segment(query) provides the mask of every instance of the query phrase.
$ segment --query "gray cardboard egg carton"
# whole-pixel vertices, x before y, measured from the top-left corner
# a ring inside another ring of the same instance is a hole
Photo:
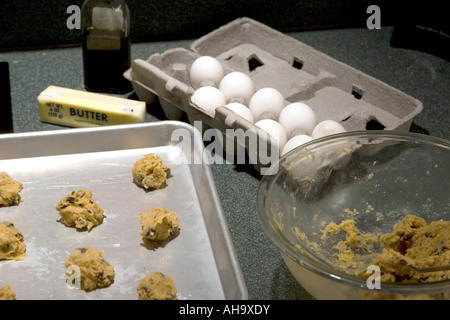
[[[227,129],[242,129],[247,132],[255,132],[255,135],[262,137],[260,129],[224,107],[218,107],[214,118],[209,116],[191,102],[190,97],[194,91],[190,84],[189,74],[190,66],[197,57],[204,55],[213,56],[221,62],[227,72],[238,71],[246,73],[253,80],[256,90],[265,87],[271,87],[280,91],[286,100],[286,104],[299,101],[306,103],[316,112],[317,122],[329,119],[340,122],[347,131],[379,129],[408,131],[414,117],[422,111],[422,103],[416,99],[321,52],[291,37],[249,18],[244,17],[235,20],[194,41],[191,46],[191,50],[177,48],[151,55],[146,61],[139,59],[134,60],[130,69],[124,75],[130,80],[139,99],[151,103],[157,96],[168,120],[180,120],[185,113],[190,122],[201,121],[203,131],[215,128],[226,135]],[[270,161],[266,155],[271,151],[252,150],[247,143],[234,139],[237,143],[246,147],[251,163],[259,170],[267,166]],[[257,148],[264,148],[262,141]]]

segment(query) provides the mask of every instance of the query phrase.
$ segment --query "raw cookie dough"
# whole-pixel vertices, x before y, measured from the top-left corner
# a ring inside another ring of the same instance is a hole
[[[56,210],[57,210],[62,218],[58,221],[69,227],[74,227],[80,231],[88,230],[89,231],[96,226],[100,225],[103,221],[104,217],[104,210],[92,197],[92,192],[88,189],[84,189],[82,190],[76,190],[64,197],[62,197],[59,203],[55,205]]]
[[[138,233],[145,239],[155,241],[163,241],[168,239],[174,235],[178,232],[178,218],[175,212],[167,210],[160,206],[159,206],[146,212],[140,213],[141,221],[141,229]]]
[[[450,279],[450,270],[444,271],[436,271],[423,273],[415,270],[408,264],[412,264],[418,267],[425,267],[438,266],[450,264],[450,221],[439,220],[431,222],[427,225],[426,220],[414,215],[406,215],[400,222],[394,225],[393,233],[389,234],[385,234],[380,237],[380,242],[384,248],[382,254],[374,259],[372,263],[380,267],[382,281],[415,283],[440,281]]]
[[[7,286],[0,286],[0,300],[16,300],[16,293],[12,290],[10,285],[5,285]]]
[[[14,224],[8,221],[4,222],[0,222],[0,261],[5,260],[15,260],[19,261],[24,259],[27,257],[25,253],[26,251],[26,246],[24,242],[24,238],[20,230],[14,226]]]
[[[107,262],[103,257],[103,251],[92,249],[90,246],[78,248],[70,255],[65,263],[65,267],[69,269],[66,272],[66,276],[71,277],[75,271],[77,273],[77,267],[79,268],[80,282],[79,284],[81,289],[87,292],[97,289],[109,287],[113,283],[115,276],[114,267]],[[72,266],[72,268],[68,268]]]
[[[334,247],[338,251],[337,258],[341,264],[339,267],[347,271],[350,269],[357,270],[364,267],[365,261],[360,260],[360,254],[356,254],[355,251],[361,253],[370,254],[374,253],[373,244],[378,241],[378,237],[371,234],[361,233],[357,228],[353,219],[347,219],[338,224],[331,222],[323,229],[321,239],[325,240],[329,234],[335,234],[341,230],[345,231],[346,235],[345,240],[338,241]]]
[[[353,270],[355,274],[363,276],[368,265],[376,265],[380,267],[381,275],[381,281],[388,282],[408,282],[412,283],[440,281],[450,279],[450,270],[444,271],[436,271],[423,273],[412,268],[410,264],[419,267],[425,267],[438,266],[450,264],[450,221],[439,220],[427,224],[425,220],[415,215],[407,215],[400,221],[393,226],[393,233],[378,236],[361,233],[355,225],[355,221],[351,219],[343,221],[339,224],[332,222],[325,227],[321,239],[325,240],[328,234],[334,234],[343,229],[346,233],[346,239],[338,242],[335,247],[338,251],[337,256],[337,261],[342,269],[348,272]],[[374,254],[374,246],[378,242],[383,249],[381,254],[377,255],[370,261],[366,261],[365,256]],[[366,255],[360,255],[362,251]]]
[[[159,189],[163,187],[167,179],[170,175],[170,167],[162,163],[162,159],[158,156],[153,154],[147,154],[142,158],[135,162],[132,168],[132,175],[136,184],[137,184],[145,189]]]
[[[22,200],[19,194],[23,188],[23,184],[17,181],[12,178],[5,172],[0,172],[0,207],[5,207],[18,205]]]
[[[173,277],[159,272],[152,272],[151,274],[145,277],[140,280],[137,288],[138,296],[138,300],[176,300],[177,290],[175,287]]]

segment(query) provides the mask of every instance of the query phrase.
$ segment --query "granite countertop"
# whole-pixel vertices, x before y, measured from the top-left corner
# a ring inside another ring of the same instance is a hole
[[[414,118],[411,131],[422,133],[450,140],[449,114],[450,62],[429,54],[407,49],[392,48],[389,44],[392,31],[392,27],[384,27],[378,30],[370,30],[362,28],[296,32],[287,34],[329,55],[410,95],[423,102],[423,111]],[[212,164],[211,168],[247,287],[250,299],[313,299],[295,280],[284,264],[278,251],[262,231],[256,214],[256,194],[260,178],[259,174],[250,165]],[[64,129],[59,126],[40,122],[36,97],[50,84],[74,89],[83,90],[82,57],[80,47],[68,48],[0,53],[0,60],[9,62],[14,125],[15,132],[25,132]],[[132,59],[145,59],[153,53],[160,53],[168,49],[178,47],[189,48],[193,40],[140,43],[132,43]],[[148,121],[165,120],[158,101],[148,107]],[[130,98],[137,98],[131,94]]]

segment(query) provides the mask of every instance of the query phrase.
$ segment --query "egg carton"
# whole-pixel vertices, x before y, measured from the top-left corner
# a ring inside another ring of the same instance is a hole
[[[191,97],[195,90],[190,83],[189,71],[193,62],[200,56],[212,56],[221,62],[227,73],[233,71],[243,72],[253,80],[256,90],[266,87],[277,89],[283,96],[287,104],[294,102],[303,102],[314,110],[318,122],[325,120],[334,120],[341,124],[347,131],[366,130],[390,130],[409,131],[413,118],[421,112],[423,106],[420,101],[301,42],[250,18],[244,17],[235,20],[194,41],[189,50],[184,48],[176,48],[152,55],[146,60],[138,59],[134,60],[130,69],[123,75],[130,80],[139,99],[151,104],[157,97],[166,116],[169,120],[180,120],[185,114],[190,122],[204,132],[212,128],[222,132],[225,152],[236,156],[239,146],[246,149],[247,155],[246,159],[259,171],[268,167],[273,161],[273,139],[260,129],[225,107],[217,108],[213,117],[191,102]],[[236,132],[245,133],[246,139],[238,139]],[[257,140],[257,148],[249,142]]]

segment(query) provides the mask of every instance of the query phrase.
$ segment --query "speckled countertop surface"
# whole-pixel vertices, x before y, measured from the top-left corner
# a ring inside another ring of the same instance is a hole
[[[432,55],[414,50],[392,48],[389,44],[392,28],[384,26],[381,30],[349,29],[314,31],[288,33],[293,37],[317,49],[422,101],[424,110],[413,120],[411,131],[418,132],[450,140],[449,114],[450,62]],[[294,279],[285,266],[278,251],[262,231],[256,214],[256,193],[260,178],[250,165],[213,164],[211,168],[247,287],[250,299],[308,299],[312,298]],[[14,125],[15,132],[23,132],[64,129],[63,127],[39,122],[37,96],[50,84],[74,89],[83,90],[83,81],[81,48],[57,49],[0,53],[0,61],[9,61]],[[132,44],[132,57],[145,59],[152,54],[176,47],[189,48],[192,40],[174,41]],[[164,120],[163,113],[156,102],[148,108],[148,121]]]

